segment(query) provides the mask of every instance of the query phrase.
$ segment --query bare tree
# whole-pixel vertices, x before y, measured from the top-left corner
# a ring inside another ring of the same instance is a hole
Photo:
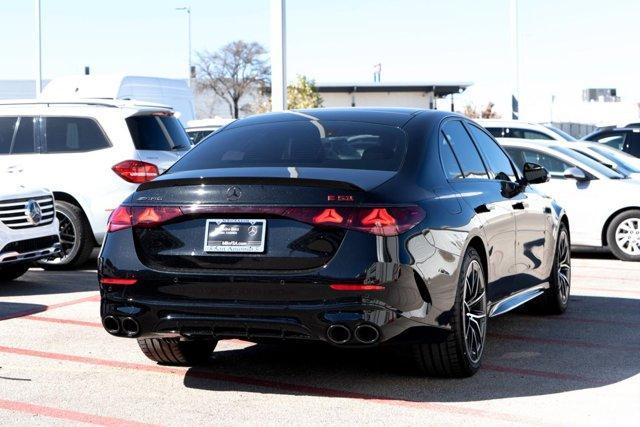
[[[211,90],[228,104],[230,113],[233,118],[238,118],[240,111],[245,111],[252,108],[251,102],[260,94],[269,83],[270,75],[270,68],[266,57],[267,51],[259,44],[254,42],[248,43],[240,40],[229,43],[214,53],[207,51],[199,52],[197,65],[198,71],[197,86],[199,90],[204,91]],[[242,104],[243,99],[251,97],[250,102]]]

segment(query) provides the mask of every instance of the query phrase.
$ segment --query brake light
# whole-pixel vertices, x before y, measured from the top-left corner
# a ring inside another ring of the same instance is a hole
[[[111,215],[108,224],[108,231],[112,232],[131,227],[150,228],[157,226],[170,220],[182,215],[182,210],[178,207],[137,207],[119,206]]]
[[[128,286],[133,285],[137,283],[137,279],[114,278],[104,278],[104,277],[100,279],[100,283],[106,285],[113,285]]]
[[[120,206],[112,212],[109,218],[108,223],[108,231],[112,232],[131,227],[132,225],[131,212],[129,207]]]
[[[340,224],[345,220],[335,209],[331,208],[325,209],[319,214],[313,218],[313,224],[324,224],[329,223]]]
[[[380,285],[364,284],[331,284],[330,287],[332,290],[343,291],[380,291],[385,289],[385,287]]]
[[[115,173],[127,182],[136,183],[140,184],[152,180],[160,174],[157,166],[153,164],[141,161],[133,160],[126,160],[113,166],[112,169]]]

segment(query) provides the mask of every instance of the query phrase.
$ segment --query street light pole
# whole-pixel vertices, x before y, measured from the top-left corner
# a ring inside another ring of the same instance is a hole
[[[282,111],[287,109],[287,91],[286,68],[286,7],[285,0],[271,0],[271,70],[272,74],[271,91],[271,97],[272,111]]]
[[[35,0],[35,16],[36,38],[36,62],[35,97],[39,99],[42,89],[42,54],[41,31],[41,4],[40,0]]]
[[[511,96],[512,112],[512,119],[518,120],[520,116],[519,111],[519,57],[518,34],[518,0],[510,0],[510,33],[511,49],[512,71],[512,92]]]
[[[191,85],[192,69],[192,55],[191,38],[192,40],[191,32],[192,34],[191,27],[191,10],[190,6],[181,7],[175,9],[181,11],[186,11],[188,18],[188,82],[189,86]]]

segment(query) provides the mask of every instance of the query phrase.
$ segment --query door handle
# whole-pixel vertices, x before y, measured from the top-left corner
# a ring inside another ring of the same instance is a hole
[[[528,206],[529,205],[525,202],[517,202],[512,205],[512,208],[515,210],[523,210],[527,208]]]
[[[474,208],[475,212],[479,214],[482,213],[486,213],[491,211],[496,207],[492,204],[482,204]]]

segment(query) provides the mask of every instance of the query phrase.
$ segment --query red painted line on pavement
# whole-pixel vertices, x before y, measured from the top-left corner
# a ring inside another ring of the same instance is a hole
[[[547,344],[562,345],[583,348],[594,348],[612,350],[610,349],[625,351],[640,352],[640,346],[623,346],[614,344],[602,343],[603,342],[598,343],[585,341],[565,339],[548,338],[538,337],[524,336],[512,334],[494,333],[488,333],[490,337],[502,339],[506,340],[519,341]]]
[[[503,420],[512,422],[540,424],[539,420],[518,415],[484,410],[467,407],[441,403],[399,400],[391,397],[373,395],[337,389],[303,385],[213,372],[200,369],[190,369],[157,365],[151,365],[72,355],[19,348],[0,346],[0,352],[56,360],[73,362],[124,369],[179,375],[188,375],[193,377],[216,381],[228,382],[297,393],[308,394],[326,397],[344,398],[362,400],[382,404],[425,409],[445,413],[466,416],[475,416],[497,420]],[[509,372],[506,368],[500,372]]]
[[[23,402],[0,399],[0,409],[32,414],[69,421],[78,422],[96,425],[112,427],[143,427],[154,426],[150,424],[132,421],[120,418],[101,416],[92,414],[46,406],[37,405],[29,403]]]
[[[87,302],[94,301],[100,301],[100,295],[91,295],[93,296],[85,297],[73,300],[50,305],[46,305],[41,307],[29,310],[25,310],[20,312],[11,313],[4,316],[0,316],[0,321],[33,315],[54,309]]]
[[[101,323],[97,322],[82,321],[70,319],[56,318],[42,316],[36,315],[23,316],[24,319],[46,322],[64,324],[68,324],[82,326],[94,327],[101,328],[103,327]]]

